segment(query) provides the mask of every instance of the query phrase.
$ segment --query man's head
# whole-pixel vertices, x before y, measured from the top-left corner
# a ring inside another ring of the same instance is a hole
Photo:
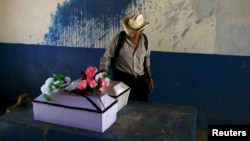
[[[133,16],[129,17],[124,17],[122,20],[122,25],[127,35],[135,34],[137,32],[144,30],[149,24],[149,22],[144,21],[143,15],[138,13],[134,14]]]
[[[141,30],[131,34],[127,35],[129,39],[133,40],[134,39],[138,39],[143,32],[144,29]]]

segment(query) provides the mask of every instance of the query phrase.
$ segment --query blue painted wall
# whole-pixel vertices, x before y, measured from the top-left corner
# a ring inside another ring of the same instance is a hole
[[[171,104],[194,106],[198,109],[198,124],[199,128],[206,128],[207,123],[248,123],[250,120],[250,112],[247,107],[250,102],[249,91],[250,93],[250,76],[249,71],[250,61],[250,57],[240,56],[216,55],[197,54],[175,53],[166,53],[154,51],[151,53],[152,59],[152,71],[154,75],[155,85],[154,91],[150,96],[150,101]],[[1,60],[0,83],[1,95],[11,99],[16,99],[20,93],[27,92],[33,99],[40,94],[40,88],[46,79],[54,73],[61,73],[69,76],[73,79],[79,78],[81,71],[90,65],[99,65],[99,60],[105,50],[103,49],[56,47],[36,45],[14,44],[10,44],[0,43],[0,62]]]

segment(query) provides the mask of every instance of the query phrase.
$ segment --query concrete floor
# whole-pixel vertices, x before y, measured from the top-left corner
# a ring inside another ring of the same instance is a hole
[[[196,132],[195,141],[207,141],[208,140],[207,137],[207,131],[203,130],[196,130]]]

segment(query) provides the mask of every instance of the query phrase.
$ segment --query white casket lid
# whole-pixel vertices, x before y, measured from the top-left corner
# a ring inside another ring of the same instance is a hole
[[[109,94],[108,95],[116,97],[122,94],[128,90],[130,89],[130,87],[121,81],[112,81],[114,80],[110,81],[109,86],[104,92],[105,93]]]
[[[78,95],[73,93],[69,93],[64,91],[60,91],[56,93],[54,93],[50,96],[51,100],[52,101],[48,101],[43,98],[43,94],[40,95],[36,98],[35,98],[33,102],[38,103],[42,103],[57,106],[68,108],[79,109],[91,111],[101,113],[105,112],[107,110],[118,101],[114,98],[113,98],[107,94],[101,94],[99,98],[98,97],[97,95],[83,96]]]

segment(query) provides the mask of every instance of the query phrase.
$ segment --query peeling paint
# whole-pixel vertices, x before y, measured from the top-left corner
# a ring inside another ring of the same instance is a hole
[[[200,50],[199,52],[213,53],[215,37],[215,27],[212,29],[207,27],[208,21],[214,22],[214,16],[208,17],[206,21],[202,19],[198,19],[198,15],[194,15],[198,12],[193,9],[191,0],[180,0],[176,1],[170,0],[163,0],[155,1],[151,0],[145,1],[133,0],[124,2],[108,1],[104,4],[103,8],[96,10],[92,10],[97,8],[98,0],[90,1],[71,0],[60,5],[58,5],[57,12],[53,14],[52,18],[53,22],[50,28],[50,32],[44,36],[45,40],[44,44],[49,44],[57,46],[79,47],[96,48],[106,48],[109,44],[110,40],[122,29],[121,24],[121,20],[123,16],[132,14],[138,11],[143,14],[144,14],[145,20],[151,23],[149,27],[145,31],[149,38],[151,50],[162,51],[185,52],[196,52],[192,51],[194,44],[198,46],[194,48]],[[201,43],[205,36],[210,38],[206,45],[206,49],[202,48]],[[187,32],[191,32],[193,34],[187,34]],[[207,30],[212,32],[203,32]],[[202,31],[196,30],[201,29]]]
[[[101,7],[98,0],[89,0],[85,1],[77,0],[72,0],[58,5],[57,10],[52,16],[52,24],[50,27],[49,32],[44,36],[45,40],[44,44],[50,44],[58,46],[78,47],[101,48],[105,48],[109,42],[111,37],[115,35],[121,29],[120,20],[123,15],[120,10],[129,5],[130,1],[126,1],[122,2],[118,1],[106,1]]]

